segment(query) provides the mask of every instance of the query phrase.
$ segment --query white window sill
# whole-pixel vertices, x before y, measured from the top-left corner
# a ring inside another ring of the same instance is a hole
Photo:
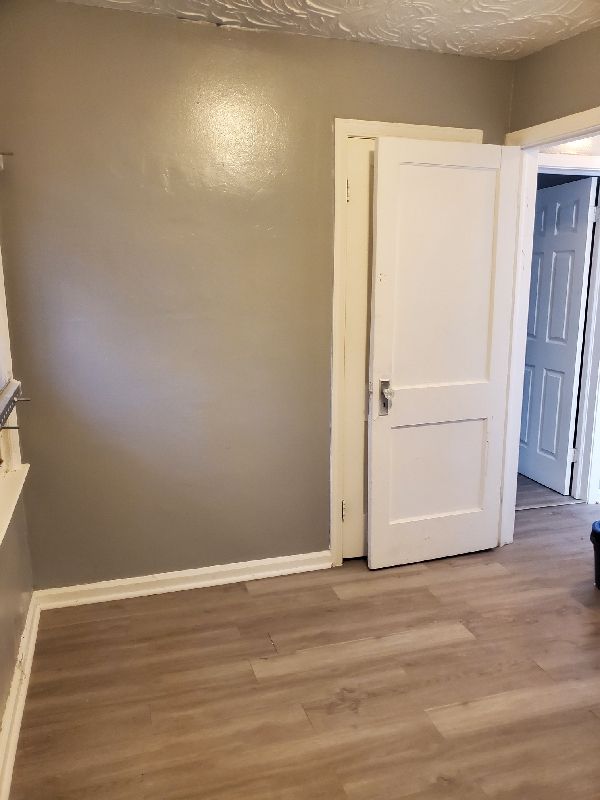
[[[1,545],[13,516],[14,510],[21,495],[23,487],[29,468],[29,464],[22,464],[14,469],[0,474],[0,545]]]

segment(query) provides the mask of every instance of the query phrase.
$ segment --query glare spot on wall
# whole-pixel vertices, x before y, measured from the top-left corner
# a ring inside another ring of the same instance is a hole
[[[236,193],[254,193],[267,188],[270,183],[285,172],[288,141],[286,121],[282,117],[271,100],[264,94],[237,87],[223,91],[212,90],[197,98],[191,120],[191,145],[194,149],[193,161],[206,183],[226,191]]]

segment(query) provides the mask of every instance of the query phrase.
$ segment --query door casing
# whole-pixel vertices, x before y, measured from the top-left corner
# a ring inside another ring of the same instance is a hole
[[[514,527],[514,499],[516,495],[516,479],[518,460],[518,443],[520,427],[520,409],[518,428],[515,441],[514,429],[517,424],[515,414],[515,396],[519,393],[519,410],[522,396],[522,377],[525,362],[526,328],[528,311],[524,312],[524,301],[528,307],[531,272],[531,246],[533,242],[533,219],[528,222],[531,211],[525,204],[535,203],[538,173],[600,176],[600,157],[592,155],[547,154],[540,152],[538,147],[524,151],[533,177],[523,191],[528,193],[522,197],[520,225],[525,236],[531,224],[529,254],[526,261],[526,251],[521,249],[518,270],[520,281],[515,292],[515,300],[511,368],[509,379],[509,397],[505,467],[503,479],[504,494],[503,503],[502,544],[512,541],[512,531]],[[598,382],[600,377],[600,333],[598,329],[598,313],[600,306],[600,233],[597,225],[595,233],[589,280],[588,309],[584,334],[578,419],[575,446],[577,457],[575,461],[571,491],[574,498],[590,503],[600,503],[600,453],[595,409],[600,401]],[[542,142],[544,146],[555,143]]]
[[[505,144],[521,146],[524,155],[521,179],[517,258],[512,326],[507,418],[503,475],[500,545],[513,542],[518,465],[520,424],[523,384],[534,222],[538,171],[590,175],[600,175],[600,159],[596,156],[571,156],[539,153],[541,148],[563,144],[570,141],[600,135],[600,106],[592,109],[507,134]],[[589,306],[591,310],[586,323],[579,419],[576,446],[580,454],[575,466],[573,488],[574,497],[593,503],[600,502],[600,428],[595,412],[599,401],[598,380],[600,373],[600,333],[597,329],[600,298],[600,249],[595,246],[591,269]]]

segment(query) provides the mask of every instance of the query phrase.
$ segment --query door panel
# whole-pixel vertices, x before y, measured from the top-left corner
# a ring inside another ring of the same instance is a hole
[[[523,398],[521,421],[521,435],[520,442],[526,445],[528,443],[529,439],[531,400],[531,394],[533,375],[533,368],[526,365],[524,373]]]
[[[491,272],[479,269],[481,264],[489,260],[490,243],[493,237],[496,178],[495,170],[461,169],[461,185],[465,201],[444,207],[424,236],[423,209],[430,209],[432,198],[431,185],[436,186],[436,196],[451,197],[457,187],[455,171],[444,167],[429,167],[402,165],[398,170],[398,180],[408,191],[399,193],[397,214],[401,224],[398,230],[404,252],[409,253],[415,268],[398,270],[395,282],[395,305],[403,311],[394,316],[393,323],[392,373],[397,386],[412,386],[487,379],[489,367],[487,327],[489,323]],[[459,272],[437,267],[445,252],[451,252],[461,265]],[[403,347],[407,338],[419,342],[423,347]],[[448,302],[457,292],[461,294],[461,303]],[[465,223],[465,217],[478,219],[476,227]]]
[[[376,150],[375,247],[373,291],[371,375],[374,397],[371,405],[369,439],[369,566],[376,567],[413,562],[497,546],[499,533],[500,487],[508,369],[508,348],[514,267],[520,150],[495,146],[380,139]],[[393,394],[390,401],[379,402],[379,384],[388,380]]]
[[[562,494],[569,494],[572,462],[571,450],[575,433],[575,422],[593,222],[590,213],[596,194],[596,178],[588,178],[538,191],[537,195],[529,311],[519,468],[521,473]]]
[[[539,303],[539,280],[541,265],[541,253],[534,253],[532,261],[529,307],[528,323],[527,332],[528,336],[535,336],[537,333],[538,309]]]
[[[485,420],[457,420],[439,423],[393,428],[391,434],[391,485],[404,487],[402,492],[392,492],[390,499],[390,519],[393,523],[429,518],[458,513],[462,510],[477,511],[482,504],[482,488],[481,463],[485,453]],[[425,456],[433,451],[437,454],[433,461]],[[430,490],[432,485],[436,487],[435,493]]]

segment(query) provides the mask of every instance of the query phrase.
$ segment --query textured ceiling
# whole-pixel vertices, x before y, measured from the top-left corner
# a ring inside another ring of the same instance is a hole
[[[72,0],[85,5],[93,5],[159,14],[241,28],[283,31],[299,34],[365,41],[396,46],[495,58],[513,59],[523,56],[600,24],[600,0]]]

